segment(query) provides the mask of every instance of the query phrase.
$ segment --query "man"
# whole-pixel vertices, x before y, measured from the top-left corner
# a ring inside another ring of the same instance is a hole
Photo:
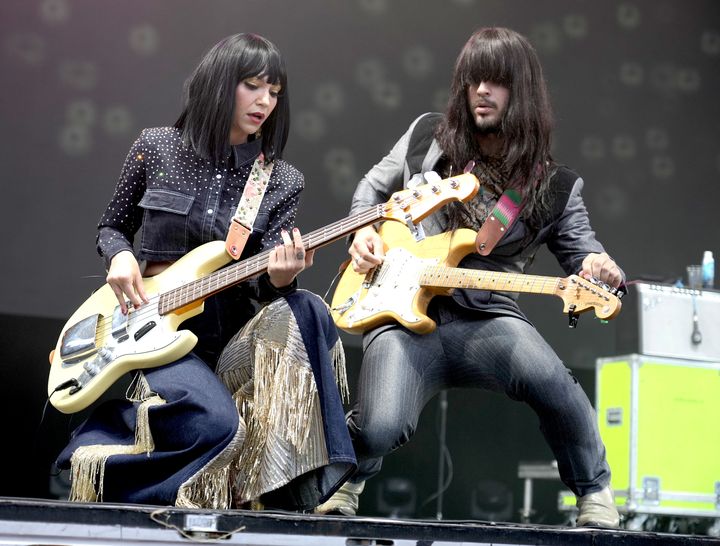
[[[460,267],[523,273],[542,244],[546,244],[568,274],[577,274],[618,287],[624,282],[623,273],[595,238],[580,193],[584,182],[575,173],[555,163],[550,154],[552,113],[538,56],[528,41],[516,32],[502,28],[484,28],[473,34],[457,58],[446,115],[426,114],[417,119],[384,159],[360,181],[352,200],[352,212],[386,201],[393,192],[414,183],[416,173],[435,171],[444,178],[471,169],[481,182],[480,192],[468,203],[454,203],[422,222],[427,236],[459,228],[478,230],[477,252],[464,257]],[[385,325],[364,334],[364,352],[356,403],[347,420],[360,465],[358,473],[317,511],[355,514],[364,482],[380,470],[382,457],[407,442],[415,430],[422,407],[441,389],[464,386],[505,392],[510,398],[527,403],[538,415],[541,429],[556,458],[562,480],[577,496],[579,526],[617,527],[619,518],[609,486],[610,474],[593,407],[579,384],[518,308],[515,293],[456,289],[451,296],[434,297],[427,311],[438,324],[436,331],[418,336],[399,325]],[[383,242],[372,226],[357,232],[349,250],[354,271],[363,273],[383,262]],[[505,225],[489,220],[498,202],[508,217]]]

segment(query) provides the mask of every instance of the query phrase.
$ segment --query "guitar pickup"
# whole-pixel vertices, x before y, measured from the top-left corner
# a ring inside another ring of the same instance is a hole
[[[134,337],[135,341],[138,341],[140,339],[155,327],[158,324],[154,321],[150,321],[145,324],[135,332]]]

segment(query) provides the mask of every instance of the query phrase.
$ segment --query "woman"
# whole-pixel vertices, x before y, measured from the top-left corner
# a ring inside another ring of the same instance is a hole
[[[241,254],[237,246],[227,252],[240,260],[269,249],[267,271],[256,279],[221,292],[206,300],[204,312],[182,324],[200,338],[194,351],[171,364],[138,372],[126,400],[110,400],[98,405],[58,458],[60,468],[71,468],[72,499],[219,508],[259,501],[281,508],[309,509],[331,494],[356,464],[345,428],[335,377],[343,378],[342,349],[323,301],[308,292],[296,290],[296,276],[313,262],[313,251],[305,252],[299,231],[293,227],[300,193],[304,185],[302,174],[281,159],[289,128],[288,86],[284,61],[274,44],[254,34],[237,34],[220,41],[204,57],[187,83],[184,109],[173,127],[144,129],[127,156],[115,193],[100,221],[96,246],[108,269],[107,279],[124,314],[149,302],[143,276],[155,276],[192,249],[210,241],[225,240],[234,217],[239,217],[251,231]],[[269,304],[256,317],[253,301]],[[140,229],[141,238],[133,251],[134,235]],[[223,349],[237,332],[224,354]]]

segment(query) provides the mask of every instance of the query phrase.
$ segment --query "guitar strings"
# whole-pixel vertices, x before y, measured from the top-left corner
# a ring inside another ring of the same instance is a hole
[[[147,303],[130,311],[132,316],[127,315],[125,326],[131,321],[140,322],[156,314],[163,315],[211,295],[223,289],[248,279],[267,270],[271,249],[247,259],[180,286],[150,297]],[[408,209],[418,202],[427,188],[420,187],[415,189],[398,192],[387,202],[370,207],[352,216],[339,220],[306,235],[303,244],[305,250],[310,250],[331,242],[347,233],[366,226],[383,217],[390,218],[392,209],[398,208],[402,210]],[[96,326],[96,337],[105,338],[108,334],[108,329],[111,334],[114,315],[103,317]],[[428,186],[430,191],[434,193],[438,185]]]
[[[505,289],[509,291],[532,291],[536,290],[549,291],[554,291],[563,279],[558,277],[538,276],[513,273],[439,266],[427,266],[421,273],[421,278],[427,278],[430,283],[432,279],[449,279],[447,283],[453,286],[462,282],[466,283],[464,287],[477,281],[482,282],[493,282],[496,277],[498,281],[494,288]]]
[[[206,297],[222,289],[238,283],[264,271],[269,263],[270,249],[249,258],[242,262],[231,265],[202,278],[194,280],[180,286],[150,297],[148,303],[133,309],[132,314],[127,320],[141,321],[157,313],[162,315]],[[338,221],[310,233],[304,237],[304,248],[308,250],[318,247],[324,242],[329,244],[328,233],[335,231],[343,233],[366,226],[383,216],[384,203],[366,209],[355,215]],[[104,338],[112,328],[113,316],[105,316],[98,322],[97,335]],[[399,203],[400,208],[406,208],[405,201],[412,201],[416,199],[412,197]]]

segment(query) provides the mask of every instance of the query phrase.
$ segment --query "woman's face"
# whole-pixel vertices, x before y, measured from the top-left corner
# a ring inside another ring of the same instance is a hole
[[[239,83],[236,89],[234,110],[230,138],[230,145],[241,144],[247,142],[249,135],[256,133],[275,108],[281,89],[280,85],[268,83],[267,76],[263,77],[258,76],[245,79]]]

